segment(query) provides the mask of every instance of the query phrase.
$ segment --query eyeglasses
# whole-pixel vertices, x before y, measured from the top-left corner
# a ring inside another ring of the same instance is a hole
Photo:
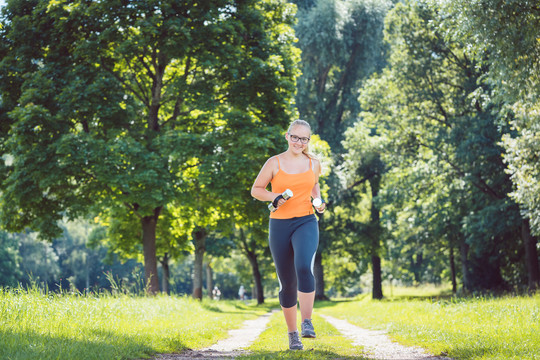
[[[310,138],[308,137],[300,137],[295,135],[289,134],[289,137],[292,142],[298,142],[300,140],[301,143],[303,144],[307,144],[310,140]]]

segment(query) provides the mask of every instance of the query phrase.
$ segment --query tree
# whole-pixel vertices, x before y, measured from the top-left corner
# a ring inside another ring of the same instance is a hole
[[[314,131],[331,146],[333,163],[340,163],[343,150],[341,142],[344,137],[344,131],[355,122],[360,108],[358,100],[357,91],[361,84],[372,72],[381,67],[383,62],[382,33],[384,17],[390,5],[388,1],[357,0],[353,1],[331,0],[299,1],[298,22],[295,28],[298,38],[298,46],[302,50],[301,75],[298,80],[296,100],[300,117],[310,122]],[[322,285],[324,281],[322,269],[323,255],[332,245],[339,242],[344,234],[336,234],[335,239],[328,236],[334,233],[331,223],[334,219],[331,206],[328,212],[319,219],[321,234],[319,246],[315,260],[316,283]],[[341,191],[339,179],[331,174],[327,180],[330,190],[326,199],[330,205],[334,205],[334,200]],[[316,299],[325,299],[324,289],[317,285]]]
[[[494,0],[462,1],[443,1],[441,10],[450,14],[446,18],[450,35],[469,45],[478,60],[489,65],[488,76],[494,90],[494,100],[501,103],[502,121],[511,125],[514,130],[503,137],[503,143],[506,150],[504,156],[515,190],[509,195],[520,204],[521,212],[526,219],[522,227],[529,278],[529,286],[532,290],[540,285],[540,267],[538,263],[537,237],[540,233],[540,207],[537,200],[540,196],[540,163],[536,155],[540,150],[538,123],[540,119],[538,110],[540,106],[540,42],[538,42],[538,30],[540,26],[540,8],[537,2],[524,0],[520,1]]]
[[[222,149],[241,145],[245,151],[254,151],[248,144],[238,143],[236,127],[246,125],[266,128],[289,122],[296,69],[295,52],[291,45],[294,39],[290,26],[294,15],[291,6],[280,0],[238,2],[227,0],[200,3],[192,1],[98,2],[55,2],[35,1],[12,1],[7,5],[2,42],[7,42],[0,68],[3,79],[25,79],[2,87],[2,98],[13,92],[20,95],[7,104],[11,136],[2,150],[14,158],[12,165],[3,164],[6,173],[3,187],[1,221],[11,231],[28,227],[38,230],[43,238],[52,238],[59,233],[58,221],[64,214],[70,219],[111,208],[120,217],[135,217],[139,223],[141,237],[132,241],[142,243],[146,278],[151,293],[158,292],[156,228],[164,208],[174,200],[184,201],[192,195],[182,191],[186,181],[183,175],[192,168],[200,168],[200,186],[217,199],[220,191],[236,182],[231,176],[213,177],[222,164],[213,162],[223,156]]]
[[[358,0],[353,1],[326,0],[317,2],[315,6],[299,11],[296,30],[299,41],[299,47],[302,51],[302,75],[298,80],[298,92],[296,99],[301,118],[311,119],[314,125],[314,132],[318,133],[322,139],[328,142],[335,153],[340,154],[341,144],[346,129],[353,124],[360,109],[356,91],[360,86],[361,82],[373,72],[381,67],[384,61],[382,43],[383,19],[391,3],[384,1]]]
[[[21,259],[18,253],[18,243],[14,237],[3,231],[0,231],[0,287],[12,286],[16,286],[23,276],[19,268]]]
[[[368,125],[392,141],[387,149],[395,151],[393,165],[406,172],[415,168],[406,168],[419,161],[434,165],[426,175],[433,174],[433,179],[443,176],[449,189],[460,189],[460,193],[441,188],[437,206],[431,209],[434,214],[446,204],[451,203],[456,211],[450,223],[461,225],[462,245],[462,263],[467,265],[468,278],[465,287],[472,289],[494,289],[506,286],[502,273],[505,266],[514,266],[518,249],[515,241],[521,222],[517,206],[508,196],[511,186],[501,155],[504,151],[499,144],[502,136],[511,130],[501,126],[497,114],[497,105],[489,100],[491,87],[483,81],[486,70],[472,58],[462,43],[445,39],[442,33],[440,14],[426,2],[410,2],[396,5],[387,18],[385,37],[390,47],[388,67],[367,83],[361,95],[362,106],[365,110],[363,116]],[[437,227],[428,226],[431,237],[446,226],[441,222]],[[423,193],[419,200],[432,203],[429,193]],[[420,186],[434,181],[427,179],[412,187],[421,190]],[[408,189],[402,188],[404,196],[417,197]],[[425,225],[434,220],[447,221],[445,217],[433,217]],[[400,167],[398,159],[411,158]],[[445,193],[455,196],[447,202]],[[418,211],[427,211],[423,205]],[[419,214],[417,218],[429,220]]]
[[[354,229],[355,234],[354,238],[358,237],[361,243],[354,241],[347,247],[352,254],[359,254],[370,257],[373,278],[372,285],[372,299],[383,299],[381,259],[384,243],[383,239],[384,234],[381,222],[381,210],[378,198],[383,177],[386,171],[386,164],[382,161],[381,154],[383,146],[382,140],[362,123],[358,122],[355,126],[348,129],[346,133],[346,138],[343,143],[346,151],[341,169],[346,181],[347,190],[342,195],[342,202],[350,204],[353,212],[365,212],[359,204],[363,199],[362,192],[367,192],[366,196],[369,200],[369,214],[352,216],[351,212],[347,212],[347,216],[342,221],[346,222],[344,227]]]

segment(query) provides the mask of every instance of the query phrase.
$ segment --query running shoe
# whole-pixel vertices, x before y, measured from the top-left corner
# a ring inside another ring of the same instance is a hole
[[[299,337],[299,335],[298,331],[293,331],[295,332],[290,332],[288,333],[289,339],[289,349],[292,350],[301,350],[303,349],[303,345]]]
[[[311,321],[311,319],[305,319],[302,323],[301,325],[302,337],[309,338],[315,338],[316,336],[313,325]]]

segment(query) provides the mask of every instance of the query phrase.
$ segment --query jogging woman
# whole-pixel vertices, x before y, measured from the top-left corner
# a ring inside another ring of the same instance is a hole
[[[285,137],[288,142],[288,150],[267,160],[254,182],[251,193],[255,199],[272,202],[277,209],[270,214],[269,227],[269,245],[275,265],[280,287],[279,299],[288,329],[289,341],[289,348],[293,350],[302,350],[303,346],[298,334],[297,323],[297,301],[299,302],[302,321],[301,328],[303,337],[316,337],[311,319],[315,294],[315,281],[313,271],[313,266],[319,239],[318,223],[314,214],[311,198],[321,198],[320,189],[318,181],[321,170],[320,162],[309,153],[308,149],[311,133],[310,125],[302,120],[296,120],[290,125]],[[281,195],[288,188],[294,195],[286,201]],[[324,202],[315,209],[320,213],[324,212],[326,206]],[[270,182],[272,191],[265,190]]]

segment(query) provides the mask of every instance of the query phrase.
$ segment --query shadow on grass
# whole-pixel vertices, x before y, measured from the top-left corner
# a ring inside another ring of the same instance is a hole
[[[314,307],[317,308],[331,307],[343,303],[367,301],[378,301],[385,302],[406,301],[413,300],[432,301],[430,302],[439,301],[447,301],[451,300],[456,299],[455,295],[449,290],[447,291],[443,291],[436,295],[420,295],[404,294],[396,295],[389,297],[384,297],[380,300],[371,299],[371,294],[365,294],[351,298],[341,298],[329,300],[319,300],[315,301]]]
[[[365,298],[361,298],[355,297],[357,298],[348,298],[329,300],[319,300],[315,301],[314,306],[314,308],[319,308],[332,307],[338,305],[342,303],[356,302],[365,300],[363,299]]]
[[[313,350],[293,351],[268,351],[254,352],[248,355],[244,355],[236,357],[234,359],[249,360],[281,359],[293,359],[326,360],[324,359],[331,360],[337,359],[344,360],[368,360],[369,358],[361,356],[347,356],[333,352],[311,349]]]
[[[143,337],[129,336],[121,336],[117,334],[103,331],[92,331],[84,335],[84,339],[79,339],[41,334],[29,331],[25,332],[10,332],[5,330],[0,332],[0,359],[38,359],[42,360],[53,359],[86,359],[90,360],[97,359],[129,359],[146,358],[158,352],[148,345],[148,341]],[[180,350],[186,347],[182,343],[174,341],[174,347]]]
[[[447,301],[455,298],[454,294],[451,291],[447,292],[442,292],[437,295],[397,295],[390,297],[385,297],[378,301],[387,302],[402,301],[415,300],[432,301],[430,302],[445,300]]]
[[[240,313],[245,314],[262,315],[260,310],[265,310],[269,312],[279,307],[279,303],[271,302],[260,304],[248,304],[238,301],[237,303],[231,304],[235,310],[223,309],[218,303],[214,303],[206,302],[201,303],[201,307],[208,311],[225,314],[238,314]]]

